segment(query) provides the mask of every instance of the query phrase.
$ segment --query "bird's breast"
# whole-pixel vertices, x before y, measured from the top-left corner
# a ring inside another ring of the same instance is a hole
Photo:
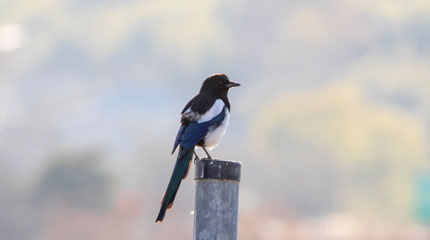
[[[224,109],[225,113],[225,116],[222,122],[218,125],[210,128],[209,131],[204,139],[204,147],[210,150],[211,150],[217,146],[221,140],[224,135],[229,124],[229,112],[227,108]]]

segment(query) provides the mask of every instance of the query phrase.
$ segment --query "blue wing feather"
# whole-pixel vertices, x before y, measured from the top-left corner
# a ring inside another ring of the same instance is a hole
[[[195,121],[190,122],[187,126],[182,125],[179,130],[176,138],[174,146],[174,151],[179,144],[184,148],[188,149],[194,146],[200,142],[206,135],[212,126],[216,124],[220,124],[224,120],[225,114],[225,107],[219,114],[210,120],[205,122],[199,123]]]
[[[186,128],[186,126],[182,124],[181,125],[179,129],[175,140],[174,145],[172,152],[172,154],[174,153],[176,149],[179,144],[183,134]]]

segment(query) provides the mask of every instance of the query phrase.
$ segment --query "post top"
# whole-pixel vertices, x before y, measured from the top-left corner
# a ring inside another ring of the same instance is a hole
[[[241,163],[234,161],[227,161],[215,159],[201,159],[196,162],[195,179],[212,179],[227,180],[231,180],[240,181],[241,173]]]

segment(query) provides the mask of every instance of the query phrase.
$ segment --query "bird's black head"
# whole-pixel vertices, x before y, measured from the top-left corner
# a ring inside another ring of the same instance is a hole
[[[230,88],[240,86],[240,84],[238,83],[229,81],[228,77],[224,74],[214,74],[206,79],[203,83],[201,89],[200,88],[200,93],[207,93],[213,95],[217,97],[226,97],[227,93]]]

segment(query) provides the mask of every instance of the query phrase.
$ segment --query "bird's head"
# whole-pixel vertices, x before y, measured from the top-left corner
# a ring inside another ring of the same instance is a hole
[[[226,75],[222,74],[218,73],[220,74],[215,74],[210,76],[204,81],[200,90],[200,93],[206,93],[211,94],[218,97],[226,96],[228,91],[230,88],[240,86],[240,84],[235,82],[230,81]]]

